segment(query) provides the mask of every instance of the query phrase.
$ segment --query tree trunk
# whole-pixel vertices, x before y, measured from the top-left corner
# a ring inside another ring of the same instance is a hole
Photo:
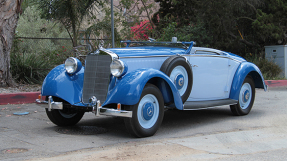
[[[21,4],[22,0],[0,0],[0,87],[7,86],[12,86],[15,84],[12,78],[10,71],[10,53],[12,45],[16,27],[17,27],[18,17],[19,19],[19,14],[21,11]]]

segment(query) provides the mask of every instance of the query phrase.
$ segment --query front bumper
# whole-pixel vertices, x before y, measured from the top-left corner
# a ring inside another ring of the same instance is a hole
[[[103,115],[110,116],[127,117],[131,118],[132,116],[132,111],[127,111],[119,109],[114,109],[106,108],[102,107],[100,101],[98,100],[96,104],[91,106],[92,108],[92,112],[95,113],[96,116]],[[44,101],[40,99],[36,99],[36,103],[39,104],[48,104],[48,106],[44,107],[48,109],[48,111],[51,111],[52,109],[63,110],[63,103],[61,102],[54,102],[51,95],[50,97],[49,95],[48,100],[49,101]]]

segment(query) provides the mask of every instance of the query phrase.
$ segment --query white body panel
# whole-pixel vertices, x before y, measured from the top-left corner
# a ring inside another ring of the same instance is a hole
[[[199,101],[208,100],[225,99],[229,97],[229,94],[227,89],[228,67],[228,63],[229,59],[221,57],[209,57],[198,55],[200,56],[193,56],[189,57],[189,61],[192,67],[193,71],[193,85],[191,93],[189,97],[188,101]]]
[[[191,93],[187,101],[197,101],[216,100],[225,99],[229,98],[231,85],[232,84],[234,75],[240,63],[233,60],[228,57],[224,52],[217,50],[205,48],[194,48],[191,53],[188,59],[192,67],[193,73],[193,85]]]
[[[128,68],[127,74],[128,73],[137,69],[146,68],[153,68],[159,70],[160,70],[161,67],[163,63],[168,57],[150,57],[136,58],[133,57],[129,58],[121,58],[121,60],[125,62],[127,64]]]

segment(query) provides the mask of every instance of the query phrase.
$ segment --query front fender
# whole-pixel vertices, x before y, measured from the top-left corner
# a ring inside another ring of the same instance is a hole
[[[70,103],[71,104],[79,103],[81,101],[83,84],[84,76],[84,66],[78,73],[71,75],[67,74],[65,69],[64,64],[58,66],[51,70],[49,74],[46,77],[43,83],[41,92],[42,96],[55,96],[60,98]]]
[[[138,103],[140,99],[140,97],[144,87],[148,81],[154,78],[158,78],[163,80],[168,84],[173,96],[173,101],[177,109],[183,110],[183,104],[179,93],[175,86],[172,82],[169,77],[160,71],[152,68],[145,68],[143,69],[139,69],[129,73],[122,78],[117,81],[115,86],[108,93],[107,98],[103,105],[103,106],[114,103],[120,103],[124,105],[133,105]]]
[[[266,91],[267,90],[267,86],[265,84],[264,79],[260,70],[255,64],[248,62],[245,62],[241,63],[236,72],[234,76],[231,88],[230,95],[230,99],[238,100],[239,96],[239,93],[244,80],[248,74],[249,75],[253,78],[255,84],[255,88],[262,88]]]

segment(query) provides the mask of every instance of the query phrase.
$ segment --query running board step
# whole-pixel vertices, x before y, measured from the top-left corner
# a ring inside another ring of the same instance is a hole
[[[227,105],[232,105],[237,104],[238,101],[237,100],[229,99],[223,99],[221,100],[204,101],[196,101],[186,102],[185,101],[183,110],[193,110],[204,109],[210,107],[220,106]]]

